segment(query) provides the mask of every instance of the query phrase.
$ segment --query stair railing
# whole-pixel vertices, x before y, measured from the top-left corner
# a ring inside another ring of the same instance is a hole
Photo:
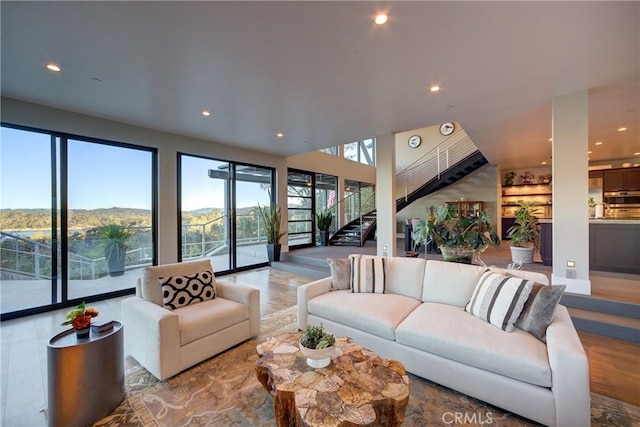
[[[448,138],[411,164],[397,173],[394,197],[397,200],[403,198],[407,200],[408,196],[423,185],[435,178],[440,179],[441,173],[475,152],[477,148],[466,133],[460,129]]]

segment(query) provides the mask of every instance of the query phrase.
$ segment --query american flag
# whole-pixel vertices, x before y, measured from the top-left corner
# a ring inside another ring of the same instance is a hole
[[[336,193],[335,191],[331,191],[329,194],[329,196],[327,202],[327,209],[331,208],[336,202]]]

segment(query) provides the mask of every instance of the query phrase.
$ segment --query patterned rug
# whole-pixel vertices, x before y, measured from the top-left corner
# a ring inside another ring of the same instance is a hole
[[[258,357],[255,348],[266,336],[296,330],[296,306],[262,318],[260,336],[237,346],[190,369],[166,381],[159,381],[139,365],[127,370],[125,377],[126,398],[112,414],[99,421],[95,426],[236,426],[240,427],[273,426],[273,400],[257,380],[254,369]],[[403,426],[429,426],[452,425],[457,413],[460,421],[454,425],[533,426],[537,424],[416,376],[410,375],[410,398]],[[640,426],[640,408],[592,392],[591,397],[591,426]]]

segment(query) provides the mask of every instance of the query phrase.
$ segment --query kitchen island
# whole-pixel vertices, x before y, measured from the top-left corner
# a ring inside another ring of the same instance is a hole
[[[636,274],[640,274],[640,219],[589,219],[589,265],[591,270],[616,272]],[[543,265],[552,265],[552,219],[541,219],[541,239],[540,243]]]

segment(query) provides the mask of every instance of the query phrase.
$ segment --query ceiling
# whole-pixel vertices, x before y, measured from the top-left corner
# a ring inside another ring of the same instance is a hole
[[[288,156],[392,132],[400,132],[452,121],[458,122],[491,163],[506,168],[532,167],[551,159],[551,101],[556,96],[589,89],[589,144],[592,161],[633,157],[640,149],[640,2],[122,2],[1,2],[2,45],[1,90],[5,96],[182,135]],[[385,26],[373,24],[374,16],[383,10],[390,18]],[[63,70],[56,74],[43,68],[48,61],[58,63]],[[433,84],[442,86],[439,92],[428,91]],[[200,113],[205,109],[212,113],[208,118]]]

